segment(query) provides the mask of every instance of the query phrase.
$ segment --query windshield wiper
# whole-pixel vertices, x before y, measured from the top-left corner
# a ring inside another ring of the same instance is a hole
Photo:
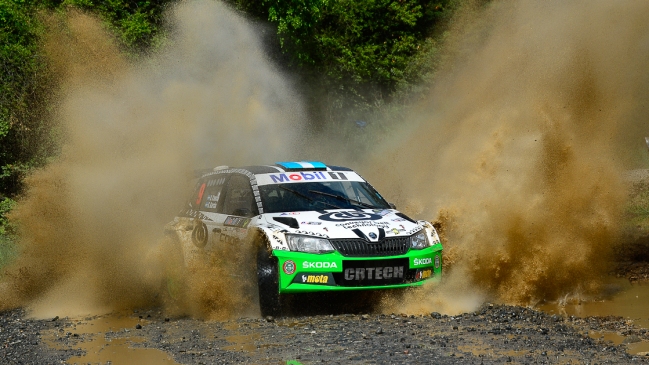
[[[320,191],[313,190],[309,190],[310,193],[313,193],[331,197],[341,200],[345,200],[351,203],[359,205],[368,208],[372,209],[376,207],[373,205],[354,200],[340,195],[332,194]]]
[[[292,189],[279,185],[278,187],[282,189],[290,192],[305,199],[306,199],[311,202],[314,202],[314,199],[304,194]],[[333,204],[321,201],[317,201],[323,204],[328,205],[337,209],[343,209]]]

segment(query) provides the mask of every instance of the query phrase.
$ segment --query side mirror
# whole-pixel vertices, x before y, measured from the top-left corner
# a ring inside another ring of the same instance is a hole
[[[390,203],[390,202],[388,203],[391,209],[395,209],[395,210],[397,209],[395,204],[394,203]]]

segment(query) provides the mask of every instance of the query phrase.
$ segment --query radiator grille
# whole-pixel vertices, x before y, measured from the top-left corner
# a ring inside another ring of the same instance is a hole
[[[410,242],[409,237],[394,237],[390,238],[386,238],[383,240],[376,243],[370,243],[362,239],[334,239],[330,240],[335,249],[344,256],[352,257],[392,256],[405,254],[409,250]]]

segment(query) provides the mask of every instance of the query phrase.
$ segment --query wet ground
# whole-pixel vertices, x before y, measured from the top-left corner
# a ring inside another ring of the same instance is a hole
[[[646,327],[649,317],[645,305],[638,306],[634,301],[646,303],[649,296],[649,286],[629,286],[615,295],[622,305],[645,309],[629,312],[629,318],[609,315],[605,305],[594,303],[573,304],[560,308],[544,307],[545,312],[520,307],[485,304],[477,311],[456,316],[447,316],[434,313],[419,316],[400,314],[384,315],[370,314],[315,315],[277,319],[243,318],[227,321],[207,321],[185,318],[166,319],[158,310],[148,310],[79,319],[55,318],[44,320],[27,319],[21,309],[0,314],[0,356],[3,364],[59,363],[80,364],[207,364],[236,363],[275,364],[356,363],[423,363],[428,364],[557,363],[561,364],[649,362],[649,357],[637,353],[649,339]]]
[[[324,308],[281,319],[242,318],[225,321],[209,321],[187,318],[166,318],[159,309],[146,309],[85,318],[51,318],[43,320],[29,319],[23,309],[0,313],[0,364],[7,364],[226,364],[239,363],[262,364],[309,364],[322,363],[367,364],[409,363],[462,364],[541,363],[564,364],[649,363],[649,281],[644,277],[649,271],[649,262],[638,257],[628,261],[621,261],[600,298],[587,301],[567,299],[560,303],[545,303],[535,309],[513,306],[485,304],[475,312],[454,316],[431,313],[424,315],[388,314],[346,314]],[[305,307],[318,308],[315,302]]]

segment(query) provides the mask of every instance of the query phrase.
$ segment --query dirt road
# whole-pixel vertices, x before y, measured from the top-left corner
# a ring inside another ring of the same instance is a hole
[[[61,319],[35,320],[25,319],[23,310],[0,313],[0,356],[3,364],[96,363],[125,364],[137,360],[141,364],[181,363],[186,364],[253,363],[261,364],[370,363],[474,364],[512,363],[609,363],[648,362],[643,354],[632,356],[627,354],[625,345],[615,345],[602,339],[593,339],[587,334],[606,329],[621,332],[636,340],[649,339],[649,334],[619,317],[595,317],[584,319],[548,315],[528,308],[485,304],[478,311],[456,316],[447,316],[434,313],[425,316],[389,315],[323,315],[277,319],[243,318],[227,321],[205,321],[193,319],[166,319],[157,310],[137,311],[127,314],[79,319]]]

